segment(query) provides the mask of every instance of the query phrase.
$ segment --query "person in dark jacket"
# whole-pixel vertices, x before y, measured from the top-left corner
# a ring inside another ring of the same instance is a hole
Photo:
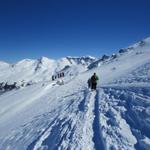
[[[96,74],[95,72],[91,78],[91,89],[96,90],[97,84],[98,79],[99,80],[98,76]]]

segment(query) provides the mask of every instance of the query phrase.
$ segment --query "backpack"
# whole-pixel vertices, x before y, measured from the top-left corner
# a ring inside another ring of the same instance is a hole
[[[96,83],[97,81],[97,76],[94,76],[94,74],[91,78],[92,83]]]

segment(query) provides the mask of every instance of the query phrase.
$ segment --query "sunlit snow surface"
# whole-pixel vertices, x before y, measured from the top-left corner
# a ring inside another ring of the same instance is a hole
[[[0,98],[0,150],[52,150],[56,149],[65,150],[115,150],[150,150],[150,40],[149,38],[145,40],[144,45],[139,44],[135,44],[131,50],[122,54],[116,59],[112,60],[92,69],[88,70],[83,66],[74,65],[66,70],[67,75],[64,79],[64,85],[59,85],[55,81],[51,81],[47,73],[45,73],[45,80],[43,80],[42,72],[36,73],[37,75],[33,77],[33,73],[35,68],[31,69],[35,62],[31,60],[27,63],[30,67],[29,72],[26,72],[24,78],[28,77],[35,78],[38,82],[30,86],[24,87],[19,89],[1,93]],[[96,72],[100,79],[98,85],[97,91],[92,91],[87,88],[87,80],[94,72]],[[1,67],[2,74],[0,76],[1,79],[9,79],[9,73],[6,68],[10,66],[5,63],[5,67]],[[14,73],[11,79],[13,81],[19,77],[21,73],[19,69],[19,73],[15,72]],[[4,72],[7,72],[6,76],[4,78]],[[21,62],[17,65],[20,65],[25,62]],[[45,65],[49,65],[48,61]],[[39,68],[43,68],[42,64]],[[73,76],[69,75],[73,72]],[[41,75],[42,80],[39,80]]]

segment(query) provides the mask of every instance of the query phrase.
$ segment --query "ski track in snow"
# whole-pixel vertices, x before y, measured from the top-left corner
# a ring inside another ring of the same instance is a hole
[[[99,104],[101,99],[99,99],[99,91],[97,91],[97,93],[95,97],[95,102],[94,106],[95,104],[94,112],[94,116],[95,116],[93,124],[93,128],[94,134],[93,139],[95,147],[95,149],[104,149],[102,150],[106,149],[104,147],[104,142],[102,138],[101,131],[101,126],[99,118],[100,118],[99,109]]]

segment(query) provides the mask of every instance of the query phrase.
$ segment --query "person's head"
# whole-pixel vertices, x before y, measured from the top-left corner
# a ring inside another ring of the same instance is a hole
[[[96,73],[92,74],[95,76],[96,76]]]

